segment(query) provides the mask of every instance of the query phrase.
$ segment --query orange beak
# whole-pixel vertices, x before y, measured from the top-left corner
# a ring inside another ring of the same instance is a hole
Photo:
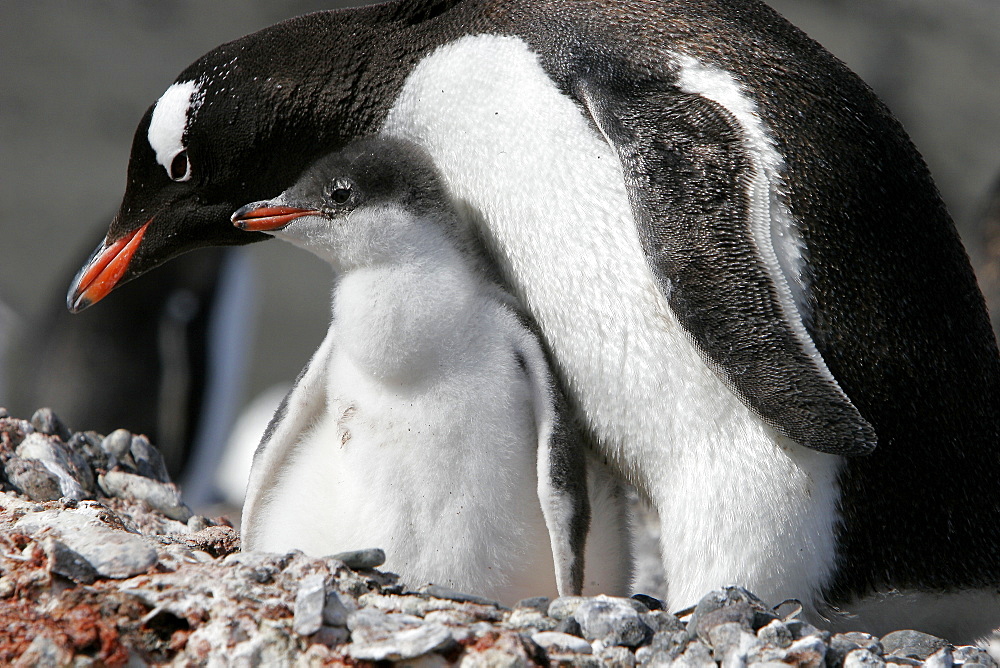
[[[258,203],[244,206],[235,212],[232,217],[233,225],[242,230],[267,232],[280,229],[296,218],[311,215],[322,215],[320,211],[283,206],[276,206],[262,205]]]
[[[110,244],[94,255],[90,261],[78,274],[71,287],[68,299],[69,310],[75,313],[104,298],[118,283],[126,271],[130,262],[141,242],[146,230],[152,221],[152,218],[141,227]]]

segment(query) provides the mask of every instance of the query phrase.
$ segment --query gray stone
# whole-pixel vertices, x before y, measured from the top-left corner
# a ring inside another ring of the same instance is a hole
[[[862,632],[848,632],[840,635],[844,638],[855,643],[861,648],[866,649],[879,656],[884,655],[884,649],[882,644],[876,636]]]
[[[600,595],[587,600],[580,604],[573,613],[573,617],[579,624],[584,638],[591,641],[600,641],[605,645],[620,645],[632,647],[638,646],[652,634],[629,599],[616,598]]]
[[[373,569],[385,563],[385,555],[384,550],[377,548],[366,549],[344,552],[333,555],[331,558],[341,561],[348,567],[355,570],[362,569]]]
[[[674,632],[661,632],[654,635],[648,644],[636,650],[636,657],[639,662],[645,664],[649,663],[657,665],[670,664],[683,653],[692,638],[686,631],[678,631]]]
[[[37,409],[32,416],[30,421],[35,430],[43,434],[55,436],[66,442],[70,439],[72,433],[60,419],[56,415],[51,408],[45,407]]]
[[[783,621],[779,620],[775,620],[757,630],[757,637],[766,644],[783,649],[789,647],[793,641],[793,636],[791,631]]]
[[[707,638],[707,631],[713,626],[723,623],[735,622],[745,626],[747,630],[755,631],[776,619],[777,615],[752,593],[740,587],[730,586],[706,594],[695,607],[689,623],[689,629],[698,634],[703,640]]]
[[[112,579],[123,579],[145,572],[157,562],[158,558],[156,550],[138,535],[108,529],[103,531],[64,537],[67,545],[85,558],[99,574]]]
[[[299,584],[294,605],[293,630],[300,635],[308,636],[318,631],[322,624],[326,592],[323,574],[316,574],[305,577]]]
[[[39,635],[34,638],[26,650],[10,665],[14,668],[42,668],[67,666],[71,664],[73,656],[73,652],[49,636]]]
[[[195,533],[209,527],[210,525],[208,519],[200,515],[192,515],[186,522],[188,528],[191,533]]]
[[[540,632],[532,635],[531,639],[537,644],[548,652],[560,654],[576,653],[579,654],[592,654],[592,648],[590,643],[579,637],[563,633],[555,632]]]
[[[98,573],[90,563],[81,555],[50,535],[43,540],[42,545],[46,555],[49,571],[83,584],[91,584],[97,579]]]
[[[886,662],[879,656],[869,650],[861,648],[853,650],[848,653],[844,659],[843,664],[843,668],[883,668]]]
[[[711,654],[709,647],[699,640],[694,640],[688,644],[684,652],[671,663],[672,668],[713,668],[717,665]]]
[[[794,639],[796,640],[810,636],[822,635],[826,633],[806,621],[798,619],[786,620],[786,625],[791,632]]]
[[[824,668],[827,644],[824,638],[818,635],[808,635],[795,641],[785,650],[787,662],[791,663],[799,668]]]
[[[446,649],[454,643],[449,630],[441,624],[429,623],[396,632],[383,640],[365,643],[355,640],[349,647],[349,655],[356,660],[379,661],[397,661],[414,658],[431,652]]]
[[[170,478],[165,463],[161,454],[156,448],[152,446],[147,437],[143,435],[135,435],[131,438],[129,451],[135,463],[138,474],[164,483],[170,483]]]
[[[571,617],[582,603],[589,598],[581,596],[560,596],[552,601],[549,606],[547,612],[548,616],[558,621]]]
[[[611,668],[633,668],[637,663],[635,655],[627,648],[620,646],[604,647],[597,653],[596,657],[602,665]]]
[[[122,429],[118,429],[107,435],[102,441],[101,446],[103,450],[117,461],[122,461],[129,455],[132,441],[132,434],[128,430]],[[111,463],[112,467],[115,464]]]
[[[709,639],[715,659],[725,667],[745,665],[747,658],[751,652],[761,647],[762,643],[754,633],[746,629],[740,623],[730,622],[712,627],[709,631]]]
[[[337,627],[322,625],[318,631],[310,636],[310,641],[328,646],[333,647],[347,643],[350,639],[350,634],[348,630],[341,626]]]
[[[544,596],[538,596],[520,600],[515,604],[514,609],[525,608],[533,609],[542,614],[546,614],[551,603],[552,599]]]
[[[142,536],[111,528],[82,512],[47,510],[26,515],[15,523],[14,528],[29,534],[48,528],[71,550],[77,553],[84,559],[102,576],[115,579],[123,579],[145,572],[156,563],[158,558],[156,550]]]
[[[423,620],[416,616],[401,614],[390,614],[374,608],[362,608],[348,615],[347,625],[355,642],[369,643],[379,641],[389,637],[403,630],[415,628],[423,624]]]
[[[952,648],[950,646],[946,646],[928,657],[924,662],[924,668],[951,668],[954,664]]]
[[[515,607],[506,620],[504,625],[508,628],[529,632],[552,631],[556,628],[557,622],[546,615],[533,608],[523,607]]]
[[[968,645],[954,648],[953,655],[953,661],[956,663],[966,664],[981,663],[994,668],[997,664],[988,652],[981,647]]]
[[[928,634],[913,630],[900,630],[888,634],[880,639],[887,657],[904,657],[923,661],[939,650],[949,645],[948,641]]]
[[[342,627],[346,626],[348,617],[353,608],[353,602],[350,608],[346,605],[338,592],[332,588],[328,588],[326,592],[322,613],[322,617],[324,625],[336,627]]]
[[[554,631],[579,637],[583,637],[583,633],[580,625],[575,618],[571,616],[564,619],[555,624]]]
[[[419,592],[436,598],[496,607],[500,607],[499,603],[486,598],[462,592],[440,585],[433,584],[429,584],[420,588]]]
[[[674,615],[662,610],[653,610],[650,612],[640,614],[641,620],[650,628],[653,633],[682,631],[686,628],[682,621]]]
[[[143,501],[169,518],[185,523],[194,513],[182,501],[180,491],[176,486],[170,483],[164,483],[142,476],[119,471],[110,471],[99,478],[98,482],[103,491],[108,495],[136,501]]]
[[[108,456],[101,446],[102,438],[100,435],[92,431],[86,432],[75,432],[67,443],[67,447],[80,455],[84,458],[91,469],[99,469],[106,470],[108,467]]]
[[[29,460],[13,457],[4,463],[4,473],[11,486],[18,492],[34,501],[42,502],[58,500],[62,495],[60,483],[58,477],[45,466],[40,460]]]
[[[55,475],[59,482],[61,497],[79,501],[89,496],[84,489],[85,485],[93,491],[93,478],[88,465],[82,457],[71,451],[64,444],[36,432],[28,435],[16,449],[17,456],[24,460],[36,460],[42,462],[47,469]]]

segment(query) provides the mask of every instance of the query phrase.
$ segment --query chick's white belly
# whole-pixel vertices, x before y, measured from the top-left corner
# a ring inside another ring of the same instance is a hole
[[[258,548],[275,552],[295,548],[317,556],[366,547],[382,547],[387,553],[386,569],[399,573],[410,586],[431,582],[511,602],[522,596],[553,594],[555,583],[549,542],[537,495],[536,440],[529,395],[514,383],[488,400],[473,391],[479,383],[489,382],[497,389],[498,378],[474,377],[481,369],[459,382],[417,393],[395,392],[353,371],[348,364],[334,365],[327,412],[296,446],[269,498],[266,521]]]

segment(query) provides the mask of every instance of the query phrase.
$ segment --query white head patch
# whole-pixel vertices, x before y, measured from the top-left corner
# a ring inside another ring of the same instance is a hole
[[[148,140],[156,155],[157,162],[163,166],[170,177],[175,178],[171,173],[171,166],[175,158],[185,147],[182,141],[184,132],[190,119],[200,106],[204,98],[200,93],[202,86],[201,81],[186,81],[172,84],[159,99],[154,108],[147,135]],[[190,166],[182,177],[174,180],[186,180],[190,178]]]

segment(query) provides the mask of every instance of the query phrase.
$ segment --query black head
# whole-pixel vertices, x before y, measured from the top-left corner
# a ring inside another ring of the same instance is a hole
[[[123,203],[105,238],[71,284],[67,306],[75,312],[104,297],[112,288],[186,251],[200,246],[244,244],[269,237],[235,230],[229,220],[233,211],[246,202],[272,197],[292,184],[309,163],[357,138],[375,134],[413,62],[434,45],[432,31],[426,24],[440,19],[452,3],[442,3],[442,11],[421,21],[426,2],[411,2],[318,13],[292,19],[216,48],[188,67],[144,115],[134,136]]]
[[[418,214],[429,213],[449,207],[448,198],[442,181],[429,155],[418,145],[404,140],[389,138],[372,138],[351,143],[342,150],[319,159],[303,173],[302,177],[285,194],[284,198],[291,206],[309,205],[322,211],[331,217],[337,217],[361,207],[391,204]]]
[[[448,214],[452,207],[446,188],[429,154],[416,143],[396,138],[380,137],[356,141],[337,151],[321,158],[305,170],[297,182],[275,199],[256,202],[243,206],[232,215],[233,225],[240,230],[255,232],[273,232],[304,216],[317,215],[333,220],[342,218],[359,209],[385,207],[404,211],[417,217],[453,222],[456,218]]]

